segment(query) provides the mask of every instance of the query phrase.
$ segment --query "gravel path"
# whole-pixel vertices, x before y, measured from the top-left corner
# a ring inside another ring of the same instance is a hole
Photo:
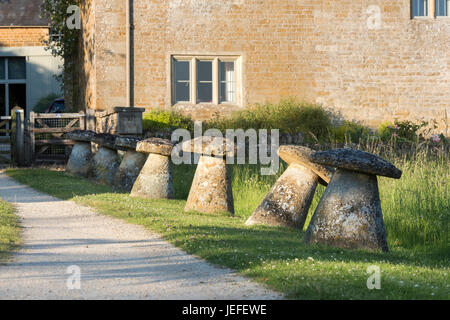
[[[38,192],[28,187],[21,185],[0,172],[0,196],[3,200],[15,203],[24,229],[24,246],[15,255],[11,263],[0,267],[0,299],[207,299],[280,299],[282,296],[235,274],[231,270],[215,267],[178,249],[142,227],[129,224],[120,220],[98,214],[91,209],[68,201],[64,201]],[[66,272],[69,266],[79,266],[81,273],[81,290],[68,290],[67,280],[71,275]]]

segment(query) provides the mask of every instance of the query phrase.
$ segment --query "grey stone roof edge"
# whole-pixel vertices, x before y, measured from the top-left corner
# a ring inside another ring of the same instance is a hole
[[[48,27],[50,21],[46,19],[42,19],[40,16],[41,12],[41,5],[43,2],[43,0],[0,0],[0,27]]]

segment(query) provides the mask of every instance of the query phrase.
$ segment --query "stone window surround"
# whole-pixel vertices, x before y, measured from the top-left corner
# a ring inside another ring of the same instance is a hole
[[[243,96],[244,98],[243,87],[243,62],[244,58],[242,53],[169,53],[167,61],[167,74],[169,74],[167,87],[168,89],[168,97],[170,97],[170,106],[224,106],[237,107],[244,105]],[[197,103],[196,90],[196,72],[192,72],[196,69],[196,60],[213,60],[213,103]],[[190,81],[191,85],[190,92],[190,102],[181,102],[175,103],[173,83],[174,79],[173,68],[173,59],[182,60],[187,60],[191,61],[190,66]],[[218,73],[219,67],[219,60],[235,62],[235,77],[236,95],[235,102],[219,102],[219,77]]]
[[[413,4],[413,0],[411,0],[410,3],[411,8],[410,6],[411,15],[413,20],[421,20],[440,19],[449,19],[450,21],[450,15],[448,16],[437,16],[436,13],[436,0],[428,0],[428,15],[426,16],[412,16],[412,12],[413,8],[412,6]]]

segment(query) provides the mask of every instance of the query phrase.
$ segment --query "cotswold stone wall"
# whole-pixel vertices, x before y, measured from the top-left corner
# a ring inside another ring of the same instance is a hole
[[[43,46],[43,40],[47,40],[49,35],[49,29],[45,27],[6,27],[0,26],[0,47],[12,47],[35,46]]]
[[[410,0],[342,0],[336,1],[314,0],[134,0],[135,78],[135,103],[137,107],[154,108],[171,108],[170,71],[170,58],[172,54],[234,54],[242,57],[242,104],[238,107],[205,105],[201,106],[183,105],[178,108],[198,119],[210,118],[216,111],[224,115],[249,104],[277,101],[286,96],[295,96],[313,102],[319,102],[342,114],[344,118],[358,120],[374,128],[382,122],[395,119],[408,120],[424,119],[437,121],[442,132],[446,127],[446,112],[450,116],[450,18],[410,18]],[[96,22],[85,26],[84,32],[90,32],[94,28],[93,64],[84,66],[89,69],[82,72],[95,78],[85,84],[92,93],[92,99],[86,101],[88,107],[100,110],[126,104],[125,80],[125,2],[117,0],[92,0],[90,14]]]

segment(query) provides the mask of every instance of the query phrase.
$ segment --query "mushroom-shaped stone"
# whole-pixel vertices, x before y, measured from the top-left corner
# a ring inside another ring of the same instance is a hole
[[[72,175],[79,176],[86,178],[92,175],[93,167],[93,155],[91,146],[91,142],[96,134],[92,131],[75,130],[64,134],[62,138],[75,141],[75,144],[72,149],[66,168],[66,172]]]
[[[170,163],[170,158],[173,147],[173,144],[168,140],[157,138],[150,138],[137,143],[136,151],[141,153],[148,154],[148,157],[131,191],[131,196],[152,199],[172,199],[174,193],[172,179],[172,173]]]
[[[142,139],[135,137],[125,137],[119,136],[116,140],[116,145],[118,148],[125,149],[126,151],[125,155],[124,155],[116,174],[114,178],[114,182],[113,184],[116,189],[125,191],[130,192],[144,165],[147,158],[147,154],[141,153],[136,151],[137,145]]]
[[[279,147],[278,154],[289,166],[280,177],[261,203],[253,213],[251,217],[247,220],[246,225],[264,224],[275,226],[285,226],[303,229],[308,213],[318,182],[325,184],[329,182],[333,174],[333,170],[324,166],[311,162],[311,155],[314,151],[306,147],[289,145]]]
[[[94,157],[94,177],[98,182],[107,184],[112,185],[114,181],[115,176],[119,167],[119,162],[120,162],[117,150],[121,150],[123,149],[116,146],[116,140],[118,136],[110,134],[101,133],[94,136],[93,142],[97,144],[99,148],[97,152]]]
[[[377,156],[363,151],[348,149],[338,149],[316,153],[311,156],[313,161],[319,164],[337,167],[336,171],[316,209],[306,233],[305,238],[306,243],[319,243],[346,248],[356,248],[379,249],[388,252],[388,247],[379,194],[377,175],[398,179],[402,176],[402,172],[389,162]]]
[[[182,143],[182,150],[186,152],[201,154],[185,208],[185,211],[195,211],[207,213],[224,212],[234,213],[234,204],[232,192],[231,176],[229,166],[226,165],[226,156],[232,157],[235,153],[235,148],[234,143],[224,138],[204,136]]]

